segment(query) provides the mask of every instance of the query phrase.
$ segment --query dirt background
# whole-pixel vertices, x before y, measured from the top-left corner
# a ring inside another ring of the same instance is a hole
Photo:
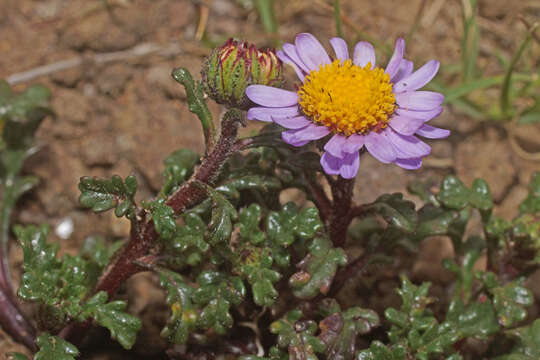
[[[15,87],[20,90],[33,83],[43,83],[51,88],[56,119],[48,118],[37,135],[42,150],[27,162],[25,171],[41,177],[41,185],[20,203],[14,221],[21,223],[49,223],[52,227],[51,241],[60,241],[63,251],[74,252],[88,235],[99,233],[109,239],[120,239],[128,235],[128,224],[115,218],[113,214],[93,215],[77,206],[78,178],[84,175],[107,176],[136,174],[139,181],[139,199],[149,199],[161,185],[162,158],[177,148],[203,149],[199,123],[188,110],[183,89],[170,78],[171,68],[185,66],[198,76],[201,60],[210,51],[209,42],[219,43],[231,36],[241,37],[262,46],[271,45],[271,39],[265,35],[255,11],[241,5],[247,1],[219,0],[210,1],[168,0],[1,0],[0,5],[0,78],[7,78],[40,66],[71,59],[83,60],[79,66],[26,80]],[[433,124],[453,130],[450,139],[431,143],[434,151],[420,171],[412,172],[379,163],[367,155],[363,159],[357,182],[356,199],[368,202],[384,192],[405,191],[407,182],[418,176],[440,178],[446,174],[456,173],[469,185],[477,177],[484,177],[490,185],[501,216],[510,218],[517,214],[516,205],[524,199],[531,174],[540,169],[540,162],[525,159],[512,150],[505,127],[492,123],[482,123],[468,118],[449,106]],[[419,26],[407,45],[407,56],[421,62],[435,57],[445,66],[459,63],[462,32],[461,2],[457,0],[427,0],[421,15],[417,16],[422,0],[342,0],[342,9],[355,28],[391,45],[398,36],[407,34],[415,22]],[[482,0],[480,4],[480,68],[490,75],[502,71],[494,57],[501,55],[509,59],[526,30],[518,20],[519,13],[538,18],[540,3],[536,0]],[[143,318],[144,326],[134,350],[142,358],[162,358],[164,343],[158,336],[164,320],[163,296],[151,276],[143,274],[130,281],[125,296],[130,299],[130,310]],[[278,1],[279,39],[292,42],[295,33],[309,31],[324,41],[335,35],[332,13],[324,1],[295,0]],[[425,245],[413,270],[413,277],[439,282],[446,281],[437,264],[449,251],[443,242],[433,242]],[[529,151],[540,151],[540,127],[522,125],[518,130],[518,141]],[[85,359],[127,358],[116,348],[105,350],[95,345]],[[206,42],[197,41],[197,32],[202,2],[209,5]],[[0,332],[0,351],[25,351]],[[19,271],[22,258],[20,248],[11,246],[10,263]],[[352,42],[359,39],[352,27],[344,24],[345,35]],[[389,283],[380,285],[381,291],[393,288],[398,283],[393,278]],[[536,56],[536,67],[540,58],[537,45],[529,55]],[[134,49],[147,54],[133,57]],[[291,68],[286,70],[288,78],[293,79]],[[443,79],[448,83],[455,80],[449,75]],[[73,224],[73,232],[61,232]],[[379,64],[386,61],[379,51]],[[211,106],[214,113],[219,114],[219,107]]]

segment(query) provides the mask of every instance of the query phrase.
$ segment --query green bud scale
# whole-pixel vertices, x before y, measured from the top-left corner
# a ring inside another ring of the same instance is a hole
[[[250,85],[258,84],[276,87],[281,87],[283,82],[281,61],[277,57],[273,49],[260,50],[251,44],[230,39],[225,44],[215,49],[205,61],[201,72],[204,91],[217,103],[241,109],[248,109],[251,103],[245,94],[246,88]]]

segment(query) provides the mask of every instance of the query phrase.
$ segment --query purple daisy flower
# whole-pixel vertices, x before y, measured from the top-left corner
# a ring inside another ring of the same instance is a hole
[[[423,158],[430,153],[431,147],[414,135],[432,139],[443,138],[449,136],[450,131],[424,124],[442,113],[443,94],[435,92],[418,90],[427,84],[436,74],[439,68],[439,61],[432,60],[413,72],[413,62],[404,59],[405,41],[401,38],[397,40],[394,52],[385,69],[377,67],[373,46],[367,42],[356,43],[351,60],[346,43],[342,38],[334,38],[330,40],[336,59],[332,60],[318,40],[312,34],[302,33],[296,36],[295,45],[287,43],[277,55],[283,62],[292,66],[302,83],[295,92],[263,85],[251,85],[245,91],[249,99],[260,106],[249,109],[247,116],[250,120],[272,121],[287,129],[281,134],[284,141],[293,146],[301,146],[332,134],[324,148],[320,163],[327,174],[340,175],[344,178],[354,178],[359,168],[359,152],[364,146],[369,153],[383,163],[393,163],[405,169],[419,169]]]

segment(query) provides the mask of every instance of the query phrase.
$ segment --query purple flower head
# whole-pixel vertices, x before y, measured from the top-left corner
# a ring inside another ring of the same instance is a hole
[[[394,52],[385,69],[377,67],[373,46],[365,41],[357,43],[351,60],[347,45],[342,38],[334,38],[330,40],[336,59],[332,60],[318,40],[312,34],[302,33],[295,38],[295,44],[286,44],[276,53],[283,62],[292,66],[302,83],[297,93],[264,85],[252,85],[247,88],[246,95],[259,106],[249,109],[247,118],[270,122],[274,122],[287,129],[281,134],[284,141],[293,146],[302,146],[312,141],[332,135],[326,143],[321,158],[321,165],[326,173],[347,178],[354,178],[359,168],[359,152],[364,147],[374,157],[384,163],[393,163],[405,169],[419,169],[423,158],[430,153],[431,148],[416,136],[433,139],[448,137],[449,131],[424,124],[442,113],[443,94],[419,90],[435,76],[439,68],[439,61],[432,60],[413,72],[413,63],[403,58],[405,47],[404,39],[398,39]]]

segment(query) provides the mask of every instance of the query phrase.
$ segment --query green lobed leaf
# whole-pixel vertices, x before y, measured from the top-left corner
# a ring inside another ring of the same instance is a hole
[[[24,300],[31,301],[41,301],[46,304],[52,305],[59,301],[58,296],[56,296],[56,289],[60,276],[59,271],[61,264],[56,257],[58,248],[57,244],[47,244],[46,239],[48,235],[48,226],[44,225],[40,227],[32,225],[26,227],[20,226],[14,226],[14,232],[23,250],[24,258],[23,262],[24,274],[22,275],[21,284],[17,294]]]
[[[357,355],[356,360],[404,360],[408,359],[407,349],[401,345],[396,345],[388,347],[379,341],[373,341],[371,344],[369,349],[360,351]]]
[[[495,274],[490,272],[481,274],[482,280],[493,298],[493,305],[497,314],[499,324],[503,327],[512,327],[517,323],[524,320],[527,316],[527,312],[526,307],[531,306],[534,301],[531,291],[522,286],[524,279],[519,279],[503,285],[500,284]]]
[[[540,212],[540,172],[536,172],[533,176],[531,181],[529,185],[529,192],[528,196],[521,204],[519,208],[520,213],[524,213],[535,214]]]
[[[104,326],[113,321],[106,317],[118,316],[118,321],[125,321],[116,327],[125,328],[122,332],[128,331],[133,322],[129,315],[115,314],[113,310],[119,310],[124,304],[120,302],[106,304],[101,307],[96,307],[96,300],[106,301],[106,294],[102,292],[99,298],[95,296],[85,303],[84,300],[94,287],[106,260],[111,254],[104,253],[115,249],[114,245],[108,249],[95,240],[87,243],[81,251],[81,256],[64,255],[60,260],[56,258],[57,248],[56,244],[52,245],[46,243],[47,227],[26,226],[28,227],[15,226],[14,231],[23,249],[24,257],[24,272],[18,294],[23,299],[40,303],[38,315],[39,327],[58,332],[69,320],[84,321],[91,317],[96,317],[96,321]],[[118,337],[123,346],[129,342],[121,332],[111,328],[114,337]],[[88,251],[93,251],[94,260],[88,255]]]
[[[117,341],[126,349],[130,350],[136,339],[137,333],[140,329],[142,325],[141,321],[136,317],[127,313],[124,311],[127,305],[125,301],[112,301],[107,303],[107,292],[101,291],[90,298],[83,306],[83,311],[79,317],[79,322],[92,317],[97,324],[106,328],[110,331],[111,337]]]
[[[468,304],[471,297],[471,293],[474,277],[474,266],[481,255],[479,251],[473,250],[466,253],[463,257],[461,265],[456,264],[453,260],[445,259],[443,262],[443,266],[457,275],[456,285],[456,289],[454,292],[454,297],[458,297],[462,300],[464,304]]]
[[[482,302],[474,302],[466,306],[461,299],[456,299],[450,303],[446,317],[446,321],[454,324],[458,331],[461,337],[472,337],[482,339],[484,339],[493,334],[497,333],[500,329],[495,311],[493,305],[489,299],[487,299]]]
[[[221,273],[213,271],[203,271],[197,278],[197,283],[199,284],[199,288],[195,290],[192,299],[195,304],[203,307],[197,322],[197,326],[204,329],[212,329],[218,334],[223,335],[233,324],[233,319],[229,311],[231,306],[240,304],[243,300],[245,296],[245,288],[241,279],[237,277],[227,277]]]
[[[317,329],[317,324],[312,321],[300,321],[303,313],[299,310],[292,310],[286,314],[283,318],[274,322],[270,325],[270,329],[271,333],[278,335],[277,342],[278,346],[283,349],[288,349],[289,357],[290,360],[315,360],[320,359],[314,354],[325,352],[325,343],[315,336]]]
[[[170,316],[166,324],[160,335],[164,337],[174,344],[182,344],[186,343],[191,332],[195,330],[197,324],[198,314],[192,303],[191,298],[193,294],[193,288],[187,285],[180,274],[164,269],[159,271],[160,279],[160,286],[166,290],[167,294],[166,301],[171,310]]]
[[[45,333],[40,335],[37,339],[37,343],[40,349],[34,356],[34,360],[74,360],[79,355],[79,351],[74,345],[59,337]]]
[[[324,227],[319,217],[318,210],[314,208],[306,208],[299,213],[297,206],[294,203],[290,202],[285,204],[280,212],[271,212],[266,219],[266,225],[267,235],[271,241],[286,247],[292,244],[296,237],[303,239],[311,239],[317,232]]]
[[[260,230],[259,225],[260,220],[262,211],[260,206],[256,204],[251,204],[250,206],[241,210],[238,217],[240,235],[243,239],[247,240],[254,244],[258,244],[263,242],[265,240],[265,236],[264,232]]]
[[[313,239],[308,248],[309,253],[297,266],[301,269],[289,278],[289,284],[292,289],[295,296],[304,299],[309,299],[314,297],[320,293],[327,294],[329,290],[338,266],[344,266],[347,262],[347,258],[342,248],[333,248],[330,240],[326,237],[318,237]]]
[[[6,82],[0,79],[0,132],[2,136],[2,141],[10,149],[27,149],[32,146],[34,134],[45,117],[54,114],[49,106],[50,97],[50,93],[49,89],[41,85],[35,85],[28,87],[23,93],[14,93]]]
[[[172,71],[172,76],[174,80],[183,85],[186,92],[186,94],[189,110],[197,116],[201,123],[205,136],[207,145],[213,140],[214,132],[214,128],[212,114],[208,108],[202,88],[201,83],[194,81],[189,71],[185,68],[177,68]]]
[[[187,149],[179,149],[170,154],[163,162],[165,166],[165,169],[162,176],[165,178],[165,183],[161,192],[163,196],[168,196],[180,185],[192,175],[195,166],[199,161],[199,155],[191,150]]]
[[[459,210],[464,208],[469,205],[480,210],[487,211],[491,210],[493,207],[493,203],[488,185],[484,180],[476,179],[473,183],[470,191],[456,176],[450,175],[443,180],[440,191],[438,195],[438,200],[448,208]]]
[[[348,309],[344,312],[336,312],[328,316],[319,323],[321,331],[319,337],[326,345],[326,355],[328,359],[333,359],[352,360],[355,354],[357,345],[356,340],[359,335],[363,335],[369,333],[373,327],[380,326],[380,321],[376,312],[358,307]]]
[[[389,307],[385,312],[386,318],[393,324],[388,334],[392,346],[386,349],[377,345],[374,350],[379,351],[387,357],[391,355],[393,351],[397,350],[401,357],[401,349],[407,349],[408,353],[414,354],[414,359],[427,360],[437,355],[442,355],[452,350],[452,346],[460,340],[460,334],[455,323],[446,321],[440,324],[427,307],[436,300],[428,296],[430,283],[424,283],[417,287],[403,276],[401,289],[397,290],[403,301],[400,311]],[[366,356],[373,356],[373,352],[370,347],[371,355],[369,351]]]
[[[403,199],[403,195],[400,193],[396,193],[392,194],[385,194],[379,197],[372,203],[366,206],[366,212],[374,212],[381,215],[388,223],[407,233],[411,233],[415,230],[417,222],[417,214],[415,210],[415,206],[413,202]]]
[[[232,232],[233,227],[232,223],[238,216],[237,212],[233,205],[221,194],[215,190],[209,187],[207,187],[208,194],[212,202],[212,211],[211,220],[208,226],[209,230],[208,239],[211,245],[223,242],[228,242]]]
[[[451,233],[455,224],[460,220],[460,211],[443,209],[430,204],[428,204],[421,209],[418,214],[419,215],[418,224],[416,231],[416,237],[419,239],[423,239],[430,236],[447,235]]]
[[[174,257],[176,265],[182,265],[186,264],[192,266],[198,265],[203,258],[203,254],[207,252],[210,248],[209,244],[205,240],[205,233],[207,226],[201,218],[200,216],[193,212],[187,212],[182,215],[183,225],[176,225],[176,231],[172,239],[166,241],[165,244],[167,253],[172,254],[177,254],[179,255]]]
[[[117,241],[111,244],[106,244],[105,239],[100,236],[88,236],[84,241],[79,253],[81,257],[96,264],[101,271],[109,262],[116,251],[123,245],[123,241]]]
[[[81,194],[79,198],[79,202],[83,207],[90,208],[97,213],[116,208],[115,213],[118,217],[126,215],[131,219],[134,215],[134,208],[135,204],[133,198],[137,188],[137,182],[135,177],[131,175],[124,180],[118,175],[114,175],[111,179],[101,179],[89,177],[82,177],[79,183],[79,187]]]
[[[426,360],[430,359],[433,355],[438,355],[443,354],[455,344],[460,339],[460,335],[453,324],[447,322],[439,324],[435,318],[432,318],[427,325],[423,323],[419,324],[408,335],[409,346],[416,352],[416,358],[420,360],[424,359]]]
[[[272,269],[273,259],[271,250],[268,248],[262,248],[248,247],[241,250],[242,256],[241,262],[239,263],[237,272],[251,284],[254,302],[260,306],[269,306],[273,305],[278,296],[278,292],[273,286],[281,277],[280,273]]]
[[[175,235],[177,227],[174,210],[172,208],[165,204],[164,199],[160,199],[155,201],[154,201],[149,204],[155,228],[161,239],[166,240],[172,239]]]
[[[420,180],[416,179],[411,181],[407,186],[408,191],[412,194],[418,196],[421,200],[427,204],[430,204],[436,206],[440,205],[432,189],[435,184],[435,180],[430,178],[425,181]]]
[[[485,228],[487,239],[503,253],[513,253],[513,265],[520,269],[519,266],[523,269],[529,266],[536,267],[540,260],[540,223],[535,214],[523,213],[511,221],[491,216]]]
[[[410,331],[417,331],[416,327],[422,324],[427,327],[431,323],[434,318],[431,314],[431,312],[426,308],[436,300],[428,296],[430,283],[424,283],[419,286],[414,285],[406,277],[402,277],[401,282],[401,288],[397,290],[402,300],[402,304],[400,310],[391,307],[386,309],[385,316],[392,326],[388,333],[391,343],[399,343],[402,339],[406,339]]]
[[[245,176],[235,177],[226,181],[218,186],[216,190],[228,197],[230,199],[240,199],[240,191],[245,190],[257,190],[267,192],[270,190],[276,190],[281,188],[281,183],[277,178],[263,175],[250,174]]]
[[[533,323],[527,326],[508,331],[510,336],[516,339],[516,343],[510,354],[495,358],[495,360],[535,360],[540,358],[540,319],[536,319]]]

